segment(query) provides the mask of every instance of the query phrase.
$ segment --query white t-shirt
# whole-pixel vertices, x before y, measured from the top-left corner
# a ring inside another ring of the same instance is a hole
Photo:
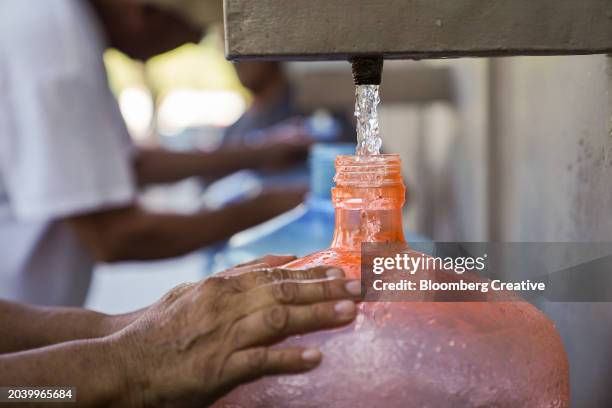
[[[0,5],[0,298],[49,305],[82,305],[87,292],[94,262],[72,232],[61,220],[67,216],[127,205],[134,200],[135,190],[131,168],[132,145],[117,105],[108,87],[103,61],[105,38],[94,13],[87,1],[75,0],[1,0]]]

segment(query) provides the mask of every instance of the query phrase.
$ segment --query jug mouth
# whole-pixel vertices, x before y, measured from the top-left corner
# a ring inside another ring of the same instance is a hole
[[[336,174],[334,178],[337,187],[347,186],[348,187],[377,187],[396,186],[403,185],[401,174],[401,160],[399,154],[380,154],[378,155],[363,156],[349,155],[341,155],[337,156],[335,162]]]

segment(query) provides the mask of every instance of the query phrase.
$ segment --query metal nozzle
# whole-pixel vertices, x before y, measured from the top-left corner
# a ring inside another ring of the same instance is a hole
[[[380,55],[376,55],[372,56],[367,56],[353,57],[349,58],[349,61],[352,65],[352,72],[355,85],[378,85],[381,83],[381,79],[383,64],[383,57]]]

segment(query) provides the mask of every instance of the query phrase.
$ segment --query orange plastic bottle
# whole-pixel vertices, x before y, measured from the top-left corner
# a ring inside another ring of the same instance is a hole
[[[299,375],[270,377],[240,387],[218,402],[216,406],[237,408],[304,407],[450,407],[569,407],[569,379],[567,358],[560,338],[552,323],[538,310],[526,302],[517,299],[513,301],[465,302],[367,302],[359,304],[356,321],[345,328],[290,338],[284,344],[319,347],[325,356],[321,365],[311,372]],[[380,155],[371,157],[339,156],[336,160],[336,186],[332,191],[336,210],[335,233],[331,247],[288,264],[289,268],[301,268],[323,264],[341,266],[350,277],[360,277],[360,243],[365,242],[384,242],[396,244],[410,250],[403,237],[401,211],[404,201],[405,191],[400,172],[400,160],[398,155]],[[492,293],[487,300],[494,300]]]
[[[402,218],[402,208],[405,201],[405,188],[402,180],[399,155],[388,155],[364,156],[338,156],[336,160],[336,187],[332,189],[332,198],[335,208],[335,228],[333,240],[330,248],[310,255],[290,263],[286,267],[299,269],[323,264],[343,266],[348,277],[356,278],[360,277],[360,260],[361,242],[368,242],[405,244],[406,250],[409,250],[403,235]]]

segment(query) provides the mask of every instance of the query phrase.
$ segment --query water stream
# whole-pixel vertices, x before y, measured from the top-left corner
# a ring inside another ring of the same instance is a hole
[[[380,150],[382,143],[379,133],[379,127],[377,107],[380,101],[379,94],[379,85],[356,85],[355,117],[357,118],[357,145],[356,154],[359,156],[367,156],[380,154]]]

